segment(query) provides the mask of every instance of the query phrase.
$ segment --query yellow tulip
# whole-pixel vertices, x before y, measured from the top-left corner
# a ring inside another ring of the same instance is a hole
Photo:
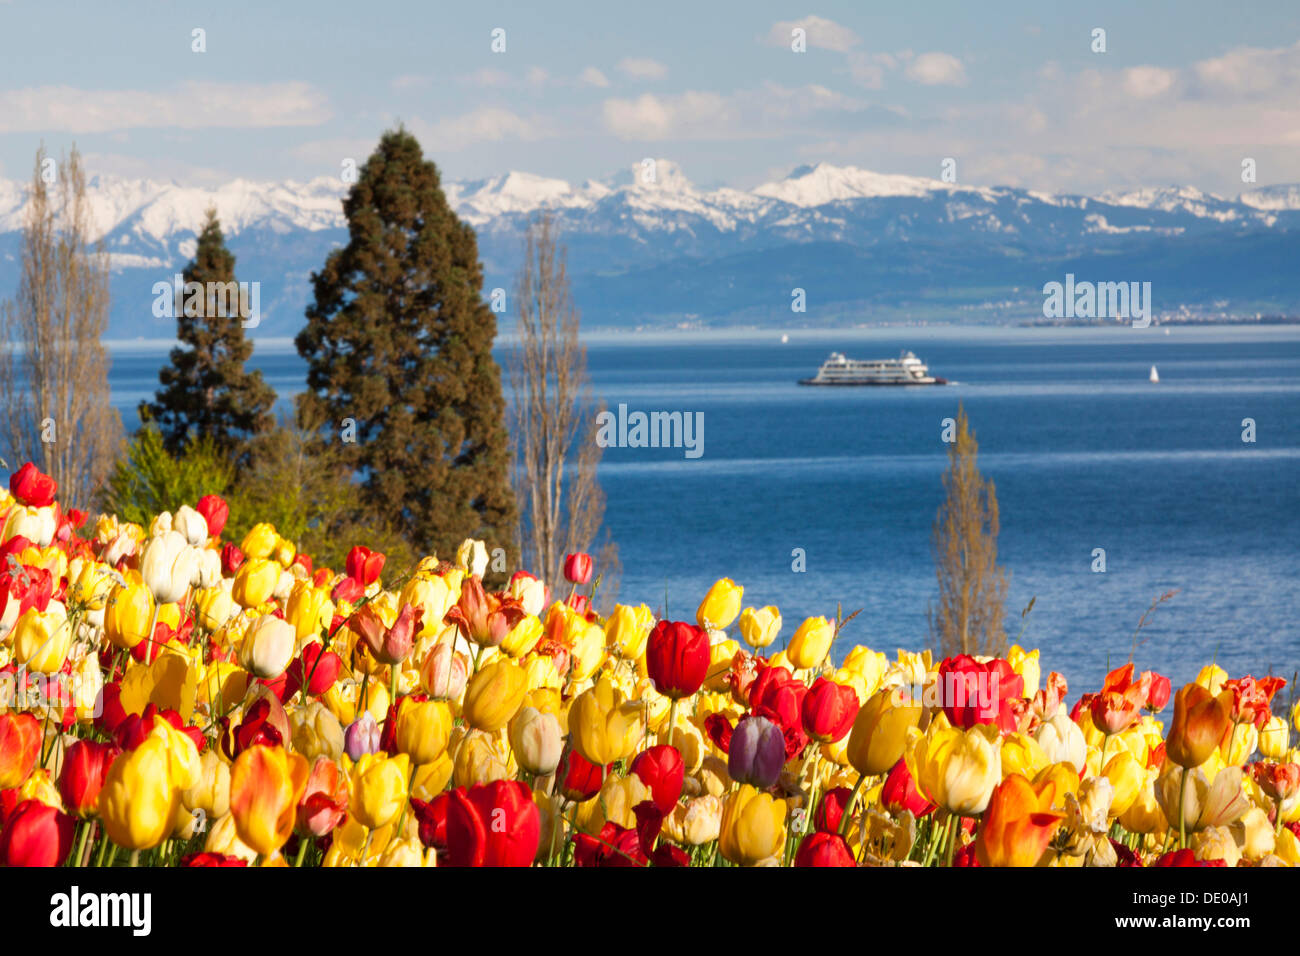
[[[528,689],[528,680],[525,671],[507,658],[501,658],[480,668],[470,680],[467,686],[463,705],[463,715],[473,728],[489,732],[498,730],[505,726],[518,710]]]
[[[1102,774],[1110,781],[1113,791],[1109,814],[1113,818],[1119,817],[1129,810],[1138,799],[1140,790],[1147,785],[1147,777],[1145,769],[1127,749],[1120,751],[1108,759]]]
[[[563,746],[563,739],[559,722],[553,714],[540,711],[530,706],[523,706],[509,723],[509,741],[517,761],[525,771],[535,776],[545,776],[554,772],[559,762]]]
[[[820,665],[827,655],[834,638],[834,625],[824,617],[806,618],[792,637],[785,652],[792,666],[797,669],[808,669]]]
[[[744,589],[729,578],[722,578],[714,583],[697,609],[697,624],[707,630],[724,630],[733,622],[740,613]]]
[[[189,737],[175,730],[161,718],[155,718],[154,729],[135,749],[120,756],[112,763],[99,798],[100,814],[109,838],[120,846],[131,850],[148,849],[159,845],[171,834],[177,808],[184,792],[199,781],[202,770],[197,751]]]
[[[401,605],[409,604],[423,611],[420,631],[416,637],[426,637],[441,631],[446,612],[456,604],[459,597],[459,582],[450,575],[445,576],[430,572],[419,572],[410,579],[404,587],[397,603]]]
[[[241,543],[240,549],[245,554],[246,562],[250,560],[267,559],[275,549],[280,538],[273,526],[267,523],[258,523],[252,527]]]
[[[294,708],[289,714],[292,748],[310,761],[322,756],[336,762],[343,751],[345,741],[343,728],[336,716],[322,702],[313,700],[304,707]]]
[[[719,826],[719,850],[726,859],[741,866],[753,866],[777,855],[784,845],[786,837],[786,804],[746,783],[727,797]]]
[[[606,652],[606,636],[604,630],[596,623],[587,623],[585,627],[580,627],[570,653],[570,679],[575,682],[585,681],[592,676],[605,660]]]
[[[95,611],[103,610],[114,587],[113,572],[108,566],[87,559],[76,559],[69,565],[69,582],[67,590],[68,604]]]
[[[285,619],[293,626],[296,636],[300,640],[310,637],[320,637],[323,630],[328,628],[333,617],[335,608],[328,591],[314,586],[307,580],[299,580],[293,585],[285,606]]]
[[[477,731],[471,731],[464,735],[459,744],[453,744],[455,755],[453,770],[453,778],[456,785],[464,787],[486,784],[494,781],[508,779],[512,776],[509,756],[498,736]]]
[[[542,623],[538,617],[529,615],[523,618],[512,628],[500,646],[500,650],[512,658],[521,658],[531,652],[543,635],[544,631]]]
[[[153,594],[134,571],[126,575],[127,585],[114,588],[110,595],[105,608],[104,627],[109,640],[118,648],[130,650],[148,635],[154,608]]]
[[[406,804],[410,774],[410,758],[404,753],[391,758],[381,753],[367,753],[354,767],[351,774],[350,811],[362,824],[373,830],[387,825],[396,819]]]
[[[33,672],[53,674],[59,671],[65,661],[73,639],[72,627],[64,613],[62,605],[55,601],[50,601],[46,612],[40,612],[33,606],[20,616],[13,630],[13,651],[16,662]]]
[[[625,699],[608,675],[602,675],[595,685],[577,697],[571,705],[569,713],[569,729],[574,748],[592,764],[605,765],[626,756],[629,722],[622,708]]]
[[[195,615],[198,625],[208,631],[216,631],[228,622],[239,611],[230,591],[222,587],[198,589],[195,593]]]
[[[1026,651],[1018,645],[1012,645],[1006,655],[1006,659],[1015,673],[1021,676],[1023,681],[1023,687],[1022,696],[1027,699],[1032,699],[1038,691],[1041,675],[1039,659],[1039,650]]]
[[[1273,715],[1265,723],[1258,733],[1258,743],[1260,754],[1271,760],[1285,762],[1289,749],[1289,733],[1286,720],[1279,715]]]
[[[606,622],[605,631],[610,651],[616,656],[624,660],[635,661],[643,655],[649,635],[654,625],[653,613],[645,603],[636,607],[618,604]]]
[[[263,558],[248,558],[240,567],[235,575],[232,588],[232,596],[243,608],[254,608],[266,603],[271,597],[278,583],[282,569],[277,562]]]
[[[860,709],[849,735],[846,750],[847,758],[857,771],[866,776],[885,774],[903,757],[909,730],[916,728],[922,716],[922,707],[905,695],[892,690],[882,689],[874,694]]]
[[[996,786],[1001,780],[1001,754],[998,744],[998,730],[994,725],[978,724],[965,731],[935,721],[926,735],[913,728],[908,733],[910,745],[905,755],[908,769],[924,795],[951,813],[963,816],[976,816],[984,811]]]
[[[1001,754],[1002,776],[1004,780],[1013,773],[1017,773],[1031,780],[1050,762],[1042,748],[1032,737],[1024,733],[1015,732],[1006,734],[1001,744]]]
[[[739,627],[742,637],[751,648],[757,650],[767,647],[773,643],[782,626],[782,619],[778,608],[773,605],[757,609],[747,607],[740,616]]]
[[[415,764],[427,764],[437,759],[446,751],[452,726],[452,715],[447,702],[438,700],[420,701],[405,700],[400,706],[396,729],[396,744],[398,751],[409,756]]]

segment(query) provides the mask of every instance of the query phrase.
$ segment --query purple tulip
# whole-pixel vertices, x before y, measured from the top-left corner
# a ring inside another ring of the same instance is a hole
[[[732,779],[741,783],[749,783],[760,789],[767,789],[776,783],[786,759],[785,740],[780,728],[773,722],[761,716],[749,716],[740,720],[731,738],[728,759],[728,772]]]
[[[377,752],[380,746],[381,730],[373,715],[368,711],[346,728],[344,735],[344,749],[353,761],[358,761],[364,754]]]

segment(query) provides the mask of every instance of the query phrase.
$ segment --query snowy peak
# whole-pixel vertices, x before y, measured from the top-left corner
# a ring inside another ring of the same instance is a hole
[[[753,194],[780,200],[798,206],[808,208],[844,200],[904,196],[915,197],[924,196],[934,191],[950,189],[948,185],[936,180],[902,175],[881,174],[854,167],[839,167],[824,163],[798,167],[781,180],[763,185],[753,190]]]
[[[1265,187],[1242,193],[1239,202],[1256,209],[1265,210],[1300,210],[1300,185],[1290,184]]]

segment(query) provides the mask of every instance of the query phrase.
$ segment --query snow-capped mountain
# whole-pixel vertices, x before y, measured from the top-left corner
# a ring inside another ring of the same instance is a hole
[[[696,187],[677,164],[663,158],[636,164],[606,179],[579,184],[515,171],[481,180],[443,183],[451,206],[478,232],[487,288],[511,288],[528,222],[541,209],[554,211],[563,234],[577,300],[592,325],[685,321],[789,321],[790,288],[805,288],[810,308],[800,321],[867,320],[874,314],[937,318],[1030,314],[1042,303],[1037,289],[1068,269],[1106,281],[1144,279],[1164,288],[1167,311],[1226,300],[1234,309],[1300,311],[1300,284],[1293,275],[1300,230],[1300,185],[1256,187],[1233,199],[1178,186],[1111,192],[1096,197],[1056,195],[1010,187],[977,187],[818,163],[749,190]],[[349,186],[334,177],[274,184],[238,180],[214,189],[98,175],[88,183],[93,220],[111,255],[113,274],[113,337],[166,337],[171,321],[151,316],[152,285],[185,267],[207,208],[217,208],[241,280],[261,282],[263,319],[257,335],[292,335],[310,294],[309,276],[347,235],[340,203]],[[26,185],[0,179],[0,297],[15,289]]]

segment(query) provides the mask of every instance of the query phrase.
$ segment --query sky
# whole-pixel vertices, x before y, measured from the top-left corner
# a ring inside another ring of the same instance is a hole
[[[90,172],[212,186],[234,180],[301,180],[338,175],[345,161],[362,162],[384,130],[403,122],[449,179],[474,180],[516,169],[575,182],[608,177],[648,156],[672,159],[700,187],[753,188],[811,162],[938,178],[945,159],[954,159],[957,182],[1082,193],[1179,183],[1230,196],[1243,191],[1242,161],[1252,159],[1259,186],[1300,180],[1300,2],[1270,2],[922,2],[662,2],[650,3],[356,2],[352,0],[74,3],[57,0],[0,0],[0,178],[27,179],[40,142],[56,153],[77,144]],[[803,31],[805,51],[793,51],[795,30]]]

